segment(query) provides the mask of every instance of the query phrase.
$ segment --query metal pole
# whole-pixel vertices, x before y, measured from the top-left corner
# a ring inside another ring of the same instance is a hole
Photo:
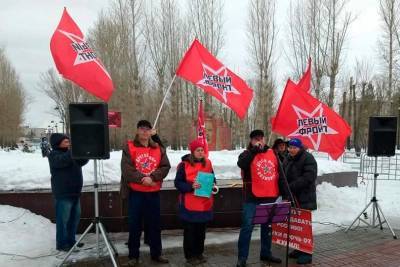
[[[172,81],[171,81],[167,90],[165,94],[161,104],[154,123],[153,125],[153,128],[155,128],[157,123],[163,106],[169,92],[176,77],[176,73],[173,77]]]
[[[99,218],[98,196],[98,192],[97,167],[97,161],[95,158],[94,163],[94,189],[95,207],[95,221],[98,222]],[[95,223],[96,235],[97,253],[98,257],[100,256],[99,239],[99,228],[98,223]]]
[[[378,176],[377,169],[377,156],[375,156],[374,179],[373,191],[373,195],[372,199],[373,201],[377,201],[376,198],[376,193],[377,177]],[[375,205],[373,205],[373,210],[372,208],[373,213],[372,218],[372,227],[375,227]]]

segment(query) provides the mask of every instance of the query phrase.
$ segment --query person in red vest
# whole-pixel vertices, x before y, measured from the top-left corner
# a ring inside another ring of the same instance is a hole
[[[129,140],[124,147],[121,162],[121,194],[128,192],[129,238],[128,242],[129,254],[129,259],[128,266],[136,266],[140,264],[139,257],[140,240],[142,231],[142,222],[144,222],[148,231],[151,259],[156,262],[161,263],[167,263],[170,261],[161,255],[162,251],[160,217],[160,196],[159,192],[162,184],[163,179],[167,176],[170,168],[170,164],[165,149],[151,139],[152,128],[151,123],[145,120],[142,120],[137,123],[137,132],[134,140]]]
[[[277,157],[273,149],[270,149],[265,143],[264,134],[262,130],[255,130],[250,133],[250,141],[246,150],[240,154],[237,164],[241,169],[243,182],[243,200],[242,223],[239,236],[238,245],[238,258],[237,267],[245,267],[248,256],[251,237],[254,226],[252,222],[258,204],[275,202],[284,186],[283,178],[281,178],[280,168]],[[264,223],[261,227],[261,243],[260,260],[264,262],[275,263],[281,263],[281,259],[273,256],[271,250],[272,239],[271,232],[271,226]]]
[[[183,247],[186,260],[189,265],[197,265],[207,262],[203,255],[206,230],[206,223],[212,220],[213,216],[213,194],[209,197],[211,198],[195,196],[194,194],[194,190],[202,186],[196,182],[196,179],[198,172],[213,173],[211,161],[205,157],[204,145],[198,138],[189,144],[189,146],[191,153],[182,157],[182,161],[178,166],[175,181],[174,180],[175,186],[180,193],[179,198],[179,215],[183,223],[184,233]]]

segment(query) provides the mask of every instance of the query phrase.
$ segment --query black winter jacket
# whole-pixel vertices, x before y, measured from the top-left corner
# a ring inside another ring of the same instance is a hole
[[[306,151],[302,149],[295,157],[288,155],[283,164],[283,166],[290,188],[295,199],[300,206],[300,208],[306,209],[313,210],[317,209],[316,192],[317,167],[317,163],[313,155]]]
[[[64,150],[57,148],[52,150],[48,156],[49,163],[50,167],[51,179],[51,185],[53,194],[56,199],[70,197],[79,197],[81,193],[83,183],[82,168],[89,160],[76,160],[72,159],[70,150]]]

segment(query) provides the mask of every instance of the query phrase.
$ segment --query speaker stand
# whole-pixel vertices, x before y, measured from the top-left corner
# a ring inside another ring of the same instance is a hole
[[[72,253],[78,244],[80,243],[93,227],[95,227],[96,233],[97,255],[98,259],[100,256],[99,235],[99,231],[103,239],[107,248],[108,253],[112,261],[114,267],[118,267],[119,265],[116,260],[118,253],[114,246],[109,239],[99,216],[99,209],[98,192],[97,167],[97,161],[95,158],[94,163],[94,190],[95,218],[93,218],[92,222],[69,251],[63,260],[58,266],[61,267],[68,258]]]
[[[364,223],[370,227],[374,228],[379,226],[382,231],[383,229],[383,225],[385,222],[388,226],[391,232],[394,239],[397,239],[397,237],[391,226],[389,222],[386,218],[380,206],[376,197],[377,179],[379,175],[377,172],[377,156],[375,156],[375,165],[374,178],[373,191],[373,195],[370,201],[366,206],[345,231],[347,233],[351,228],[358,220]],[[366,221],[366,211],[372,204],[372,224]],[[378,221],[378,223],[376,223],[376,218]],[[381,216],[383,218],[383,222],[381,218]],[[364,219],[361,217],[364,216]]]

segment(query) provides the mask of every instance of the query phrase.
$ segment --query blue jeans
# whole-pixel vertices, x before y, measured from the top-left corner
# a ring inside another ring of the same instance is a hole
[[[74,197],[72,198],[61,198],[55,200],[56,218],[56,247],[58,250],[63,249],[67,249],[71,247],[75,244],[75,237],[78,227],[80,219],[81,212],[80,203],[80,197]]]
[[[143,220],[146,227],[150,249],[151,258],[158,258],[161,254],[162,246],[161,242],[160,209],[160,197],[159,192],[145,192],[131,191],[129,195],[129,204],[128,208],[129,224],[129,238],[128,242],[129,254],[129,259],[135,258],[135,259],[139,258],[140,241],[142,230],[142,226]]]
[[[239,236],[238,245],[238,260],[243,262],[247,261],[252,233],[254,226],[252,222],[256,209],[257,203],[247,202],[243,204],[242,219],[242,223]],[[262,224],[261,227],[261,246],[260,257],[266,257],[271,256],[271,241],[272,243],[271,229],[270,225]]]

